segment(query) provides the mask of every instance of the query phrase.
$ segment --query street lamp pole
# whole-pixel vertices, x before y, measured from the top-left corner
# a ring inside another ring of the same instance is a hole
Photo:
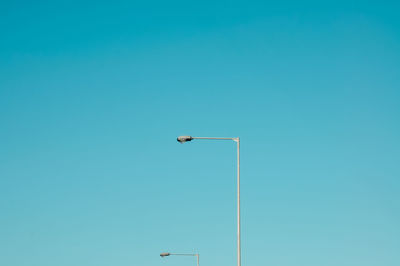
[[[240,139],[239,137],[233,138],[227,138],[205,137],[199,137],[185,136],[181,136],[177,138],[177,142],[184,143],[190,141],[194,139],[207,140],[232,140],[236,142],[237,144],[237,266],[241,266],[241,230],[240,209]]]
[[[169,255],[185,256],[196,256],[197,258],[197,266],[199,266],[199,256],[198,252],[197,254],[185,254],[169,253],[161,253],[160,256],[162,257],[171,256]]]

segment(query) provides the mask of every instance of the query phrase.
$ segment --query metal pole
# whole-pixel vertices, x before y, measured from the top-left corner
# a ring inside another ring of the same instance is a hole
[[[241,237],[240,232],[241,234],[240,217],[240,140],[241,139],[238,138],[234,139],[237,143],[237,266],[241,266]]]
[[[199,266],[199,254],[196,254],[197,258],[197,266]]]

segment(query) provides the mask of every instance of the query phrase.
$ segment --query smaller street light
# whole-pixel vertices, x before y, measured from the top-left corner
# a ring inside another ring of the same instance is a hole
[[[196,256],[197,258],[197,266],[199,266],[199,254],[179,254],[164,252],[166,253],[161,253],[160,255],[161,257],[165,257],[173,255],[184,256]]]

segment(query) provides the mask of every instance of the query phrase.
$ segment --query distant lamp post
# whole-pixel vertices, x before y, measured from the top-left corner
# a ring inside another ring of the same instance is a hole
[[[199,266],[199,254],[183,254],[167,253],[161,253],[160,255],[161,257],[165,257],[173,255],[182,256],[196,256],[197,258],[197,266]]]
[[[240,140],[237,136],[237,138],[227,138],[205,137],[201,137],[183,136],[179,136],[177,139],[178,142],[183,143],[194,140],[194,139],[213,140],[232,140],[236,142],[237,144],[237,266],[241,266],[241,235],[240,214]]]

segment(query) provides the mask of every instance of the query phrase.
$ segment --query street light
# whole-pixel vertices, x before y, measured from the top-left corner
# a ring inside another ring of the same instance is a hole
[[[183,254],[167,253],[161,253],[160,256],[162,257],[166,257],[171,255],[184,256],[196,256],[197,258],[197,266],[199,266],[199,254]]]
[[[181,136],[177,138],[177,141],[181,143],[188,142],[186,141],[191,141],[193,138],[190,136]]]
[[[179,136],[177,139],[178,142],[183,143],[194,140],[194,139],[213,140],[232,140],[236,142],[237,144],[237,266],[241,266],[241,238],[240,231],[241,233],[240,220],[240,141],[239,137],[235,138],[227,138],[205,137],[201,137],[183,136]]]

